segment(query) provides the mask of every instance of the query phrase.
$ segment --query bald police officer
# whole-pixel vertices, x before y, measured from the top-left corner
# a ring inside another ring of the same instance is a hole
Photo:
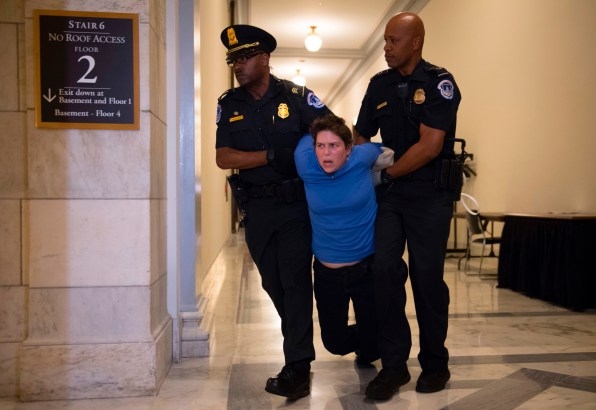
[[[221,31],[221,41],[227,49],[226,59],[240,86],[227,91],[219,98],[217,110],[216,161],[221,169],[239,169],[238,177],[233,186],[245,215],[243,221],[247,246],[262,278],[262,286],[270,297],[281,319],[285,364],[278,376],[267,379],[265,391],[295,400],[310,394],[310,362],[316,358],[313,342],[311,261],[311,228],[303,184],[297,175],[293,152],[301,136],[307,133],[312,120],[331,112],[311,90],[271,75],[269,63],[271,52],[275,50],[277,43],[273,36],[260,28],[248,25],[232,25]]]
[[[405,313],[406,297],[405,283],[409,277],[413,292],[419,331],[420,350],[418,357],[422,370],[416,384],[416,392],[429,393],[443,390],[450,377],[448,366],[449,354],[445,345],[448,323],[449,290],[443,279],[445,254],[453,209],[453,203],[459,196],[458,187],[442,176],[444,169],[455,168],[453,147],[456,125],[456,115],[461,97],[453,76],[446,70],[433,65],[421,59],[425,33],[422,20],[414,13],[399,13],[386,24],[384,53],[389,69],[374,76],[370,82],[360,110],[356,126],[357,133],[369,140],[380,130],[383,144],[395,150],[395,163],[381,173],[383,184],[377,188],[378,207],[375,228],[376,253],[373,267],[379,325],[379,346],[383,368],[368,385],[365,394],[372,399],[387,400],[411,379],[407,364],[412,344],[410,327]],[[409,265],[402,259],[407,241]]]

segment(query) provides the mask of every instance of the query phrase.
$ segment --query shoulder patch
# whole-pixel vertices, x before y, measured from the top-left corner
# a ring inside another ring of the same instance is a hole
[[[442,97],[448,100],[449,100],[453,99],[454,93],[454,86],[453,84],[450,80],[446,79],[440,82],[437,86],[439,90]]]
[[[308,93],[307,98],[307,103],[308,105],[318,109],[323,108],[325,105],[312,91]]]
[[[222,108],[220,104],[217,104],[216,115],[216,124],[218,124],[221,118],[222,110]]]

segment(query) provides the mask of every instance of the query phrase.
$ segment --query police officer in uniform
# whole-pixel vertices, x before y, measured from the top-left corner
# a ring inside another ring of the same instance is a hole
[[[271,34],[257,27],[246,25],[232,25],[221,32],[221,41],[227,49],[226,58],[240,86],[227,91],[219,98],[217,110],[216,161],[221,169],[239,169],[238,174],[232,188],[245,215],[243,219],[247,246],[262,278],[262,286],[270,297],[281,319],[285,364],[278,376],[267,379],[265,391],[294,400],[310,394],[310,362],[315,359],[312,314],[313,310],[311,228],[303,184],[296,171],[293,152],[301,136],[307,133],[312,120],[331,112],[309,89],[270,75],[270,54],[276,47],[276,40]]]
[[[370,399],[387,400],[411,379],[406,365],[412,345],[410,327],[405,313],[406,297],[405,283],[409,275],[413,293],[419,330],[420,351],[418,357],[422,370],[416,385],[416,392],[429,393],[442,390],[450,377],[448,366],[448,351],[445,345],[448,323],[449,290],[443,279],[445,254],[453,209],[453,201],[459,198],[458,188],[453,189],[444,171],[453,166],[453,141],[447,140],[455,137],[456,115],[461,96],[453,77],[450,73],[423,60],[424,24],[416,14],[403,12],[392,17],[386,26],[384,53],[389,69],[379,73],[371,79],[363,100],[355,129],[363,142],[380,132],[383,144],[395,151],[395,163],[381,173],[383,183],[377,187],[378,208],[375,229],[376,256],[373,267],[379,331],[379,346],[383,368],[367,387],[365,393]],[[407,240],[409,265],[402,259]]]

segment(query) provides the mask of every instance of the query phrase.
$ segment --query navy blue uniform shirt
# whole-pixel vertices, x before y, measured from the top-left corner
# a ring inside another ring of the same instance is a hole
[[[429,127],[446,131],[446,138],[455,138],[456,114],[462,96],[453,77],[447,70],[433,65],[422,59],[410,76],[404,78],[397,69],[389,69],[381,72],[372,77],[363,100],[355,129],[364,137],[371,138],[380,130],[383,145],[393,149],[397,160],[411,146],[420,140],[420,124],[422,123]],[[449,142],[443,146],[443,156],[453,155],[453,142]]]
[[[294,150],[300,138],[309,131],[310,125],[314,119],[331,112],[312,91],[305,87],[271,76],[269,88],[266,94],[260,100],[256,100],[244,89],[240,87],[229,90],[220,97],[217,110],[217,121],[216,148],[228,147],[244,151],[261,151],[273,148],[288,148]],[[240,176],[242,180],[254,185],[267,185],[281,182],[285,177],[275,171],[272,166],[266,165],[261,167],[240,170]]]

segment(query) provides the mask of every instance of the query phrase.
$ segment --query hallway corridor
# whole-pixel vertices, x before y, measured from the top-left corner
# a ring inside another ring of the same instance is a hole
[[[418,334],[411,294],[407,308],[415,340],[408,366],[413,378],[388,402],[375,402],[365,399],[364,389],[380,368],[380,361],[369,368],[355,367],[354,355],[339,357],[327,353],[321,344],[315,310],[315,345],[318,359],[312,365],[312,394],[294,402],[266,393],[264,389],[266,379],[279,371],[283,364],[278,318],[271,303],[261,287],[257,270],[252,262],[240,233],[232,237],[212,268],[219,281],[215,282],[214,312],[207,312],[206,319],[212,321],[212,355],[206,358],[185,359],[173,366],[156,397],[21,403],[0,398],[0,410],[108,409],[119,410],[277,409],[281,408],[329,410],[346,409],[444,409],[457,410],[500,409],[596,409],[596,311],[575,312],[496,287],[496,280],[483,280],[457,270],[457,258],[447,258],[445,279],[451,291],[450,322],[447,344],[451,355],[450,368],[452,376],[445,390],[431,395],[415,393],[414,387],[420,368],[416,359]],[[496,263],[487,267],[496,273]]]

